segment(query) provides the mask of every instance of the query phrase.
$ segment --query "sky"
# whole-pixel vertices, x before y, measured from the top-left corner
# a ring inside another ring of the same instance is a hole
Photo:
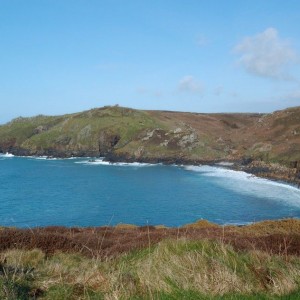
[[[118,105],[140,109],[170,110],[200,112],[270,112],[288,107],[300,105],[300,1],[296,0],[179,0],[10,0],[0,0],[0,124],[19,116],[30,116],[40,114],[53,115],[76,112],[106,105]]]

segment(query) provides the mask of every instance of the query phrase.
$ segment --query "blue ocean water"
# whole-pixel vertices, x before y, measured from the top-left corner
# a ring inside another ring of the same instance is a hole
[[[206,166],[195,167],[191,166],[186,167],[142,164],[118,164],[112,165],[100,160],[90,161],[86,159],[53,159],[12,157],[8,155],[0,155],[0,225],[7,226],[27,227],[51,225],[84,226],[114,225],[120,223],[131,223],[139,225],[151,224],[155,225],[162,224],[169,226],[178,226],[195,221],[202,218],[221,224],[235,223],[240,224],[267,219],[275,219],[287,217],[300,217],[300,190],[288,185],[254,177],[242,172],[237,172],[222,168]]]

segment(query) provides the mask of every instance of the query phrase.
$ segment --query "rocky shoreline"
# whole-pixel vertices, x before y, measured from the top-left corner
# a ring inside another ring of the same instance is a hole
[[[223,162],[227,162],[224,167],[239,171],[243,171],[260,177],[287,182],[300,187],[300,126],[300,107],[290,108],[264,115],[258,114],[204,114],[180,112],[156,111],[144,111],[115,106],[98,108],[69,115],[55,116],[39,116],[28,118],[17,118],[6,124],[0,126],[0,152],[13,154],[19,156],[43,156],[57,158],[82,157],[104,157],[107,162],[126,162],[155,163],[185,165],[219,165]]]
[[[272,180],[281,181],[294,185],[300,188],[300,162],[296,162],[288,167],[284,165],[277,163],[270,163],[258,160],[253,160],[252,158],[232,159],[231,160],[221,159],[208,160],[190,159],[186,157],[167,157],[161,158],[149,157],[151,158],[144,157],[140,158],[108,154],[104,160],[114,163],[119,162],[126,162],[131,163],[135,162],[144,163],[160,163],[170,165],[170,164],[181,165],[205,165],[216,166],[226,168],[237,171],[243,171],[250,174],[255,175],[255,176]]]
[[[300,162],[294,162],[288,166],[277,163],[271,163],[260,160],[255,160],[251,158],[231,159],[232,160],[222,159],[204,160],[196,159],[192,159],[185,156],[177,157],[165,156],[167,157],[140,157],[125,155],[117,155],[113,152],[109,152],[104,156],[104,160],[113,163],[123,162],[130,163],[136,162],[140,163],[144,163],[172,165],[204,165],[217,166],[230,169],[232,170],[241,171],[263,178],[285,182],[296,186],[300,189]],[[95,151],[60,151],[48,149],[46,150],[37,152],[33,156],[45,156],[49,158],[57,158],[86,157],[99,157],[99,152]],[[10,154],[11,153],[16,156],[31,156],[33,155],[26,150],[17,148],[11,148]]]
[[[286,182],[294,185],[300,188],[300,171],[299,166],[286,167],[277,163],[268,163],[261,161],[252,161],[251,163],[244,165],[237,166],[239,169],[246,172],[254,175],[260,177],[273,180]]]

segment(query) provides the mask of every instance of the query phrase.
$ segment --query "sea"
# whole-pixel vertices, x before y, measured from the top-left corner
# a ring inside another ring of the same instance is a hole
[[[215,166],[188,166],[134,163],[118,163],[112,164],[100,158],[49,159],[45,157],[18,157],[8,154],[0,154],[0,226],[11,226],[25,228],[30,228],[40,226],[66,226],[70,227],[115,225],[121,223],[141,225],[153,225],[180,226],[203,219],[220,224],[230,224],[241,225],[268,219],[295,218],[300,218],[300,190],[296,187],[283,183],[259,178],[243,172],[230,170],[226,163]]]

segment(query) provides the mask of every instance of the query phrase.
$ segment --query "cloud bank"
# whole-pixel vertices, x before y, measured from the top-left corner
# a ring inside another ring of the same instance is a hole
[[[240,57],[238,60],[239,64],[249,73],[259,76],[280,79],[289,79],[286,69],[291,63],[296,61],[296,54],[290,45],[288,41],[280,38],[276,29],[274,28],[269,28],[264,31],[254,36],[244,38],[240,43],[235,46],[234,50]]]

